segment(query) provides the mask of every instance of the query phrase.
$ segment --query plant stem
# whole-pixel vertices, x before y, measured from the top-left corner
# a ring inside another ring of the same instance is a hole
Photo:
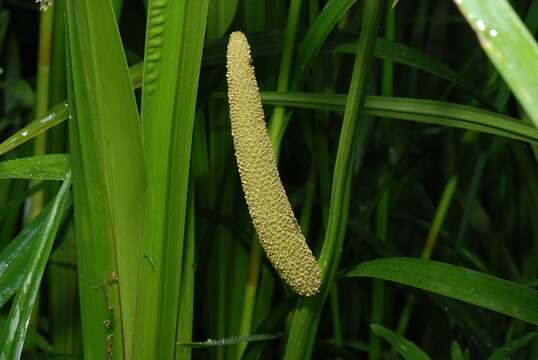
[[[38,56],[37,78],[36,89],[36,95],[35,116],[39,118],[46,114],[48,109],[49,103],[50,75],[51,49],[53,28],[54,12],[54,5],[46,11],[41,11],[40,16],[39,45]],[[31,197],[31,210],[28,221],[32,219],[40,213],[43,207],[44,199],[44,191],[39,191]],[[34,155],[44,155],[46,152],[46,145],[47,141],[46,132],[35,137],[34,144]]]
[[[363,108],[369,76],[381,10],[384,2],[373,0],[366,0],[364,7],[363,20],[360,38],[358,43],[352,77],[349,89],[339,143],[332,186],[328,224],[322,251],[319,261],[324,281],[320,294],[314,297],[300,299],[296,305],[284,357],[286,359],[310,359],[318,324],[325,300],[332,286],[339,262],[341,254],[349,212],[351,181],[353,165],[359,139],[359,135],[364,136],[364,132],[358,131],[366,125],[366,121],[359,121],[359,116]]]
[[[383,242],[387,242],[387,234],[390,192],[387,188],[383,193],[377,207],[376,222],[376,232],[379,239]],[[373,283],[372,306],[371,323],[383,324],[384,298],[385,287],[383,281],[375,279]],[[393,92],[393,71],[394,73],[393,61],[384,58],[383,66],[381,90],[383,96],[392,96]],[[395,28],[394,11],[394,7],[386,6],[385,33],[385,38],[389,40],[394,40]],[[375,360],[379,359],[381,351],[381,338],[372,331],[370,334],[370,339],[369,360]],[[392,131],[390,122],[383,123],[382,129],[389,135]],[[387,177],[386,170],[381,173],[380,185]]]

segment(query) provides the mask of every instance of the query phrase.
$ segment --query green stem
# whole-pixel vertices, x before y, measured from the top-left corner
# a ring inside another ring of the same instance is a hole
[[[36,87],[36,99],[35,114],[36,118],[40,118],[46,114],[48,109],[49,103],[50,74],[51,51],[54,15],[54,5],[46,11],[40,13],[39,47],[38,54],[37,78]],[[33,195],[31,202],[31,207],[30,220],[40,213],[43,207],[44,197],[43,190]],[[44,155],[46,152],[46,142],[47,144],[46,132],[35,137],[34,144],[34,155]]]
[[[377,207],[376,222],[376,231],[377,235],[382,242],[386,242],[387,238],[387,234],[389,205],[389,191],[387,188],[383,193]],[[385,302],[385,288],[383,280],[373,280],[373,286],[371,323],[379,324],[383,324],[383,306]],[[393,74],[394,72],[393,61],[384,58],[383,65],[381,91],[383,96],[392,96],[393,92]],[[389,40],[394,40],[395,31],[394,8],[387,6],[386,10],[385,29],[385,38]],[[380,358],[381,348],[381,338],[377,335],[371,332],[370,337],[369,360],[376,360]],[[392,132],[391,126],[392,122],[383,122],[383,130],[389,134]],[[380,186],[387,176],[386,171],[383,171],[381,177]]]
[[[36,89],[35,117],[39,118],[43,116],[47,113],[49,102],[50,74],[51,48],[54,13],[54,5],[46,11],[41,11],[40,16],[39,43]],[[30,200],[31,209],[27,221],[29,221],[36,217],[43,209],[45,195],[43,190],[35,193]],[[46,152],[46,146],[47,140],[45,132],[34,138],[34,155],[44,155]],[[32,310],[31,325],[37,327],[39,317],[40,301],[39,293]],[[30,186],[36,185],[37,181],[32,181]]]
[[[376,0],[366,0],[364,7],[361,33],[357,48],[357,53],[347,99],[343,123],[341,129],[331,193],[331,200],[328,223],[325,239],[319,261],[324,281],[320,295],[300,299],[296,305],[285,351],[284,359],[310,359],[317,329],[324,303],[332,286],[340,259],[349,212],[351,180],[353,167],[353,162],[359,142],[359,135],[364,136],[364,132],[358,130],[366,125],[366,121],[357,121],[363,108],[369,76],[381,10],[384,2]]]
[[[388,216],[389,212],[389,198],[390,194],[389,189],[386,189],[381,196],[380,200],[377,207],[376,220],[376,233],[381,242],[385,243],[387,240]],[[383,280],[374,279],[373,283],[372,308],[371,323],[379,324],[383,324],[383,306],[385,301],[384,297],[385,289]],[[370,334],[369,359],[379,359],[381,352],[381,338],[372,332]],[[379,187],[381,188],[385,182],[388,176],[386,171],[383,171],[380,176]]]
[[[258,286],[262,252],[261,246],[256,235],[252,240],[252,245],[249,260],[247,276],[245,287],[244,296],[243,309],[239,331],[239,335],[248,335],[251,331],[253,315],[256,299],[256,291]],[[240,359],[247,346],[247,343],[238,343],[238,349],[237,358]]]

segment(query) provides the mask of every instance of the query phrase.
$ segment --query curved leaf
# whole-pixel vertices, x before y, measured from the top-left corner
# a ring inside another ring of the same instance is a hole
[[[329,0],[314,22],[305,36],[299,47],[295,62],[297,70],[293,76],[291,83],[290,89],[297,90],[301,87],[305,77],[322,45],[325,40],[334,27],[342,17],[357,0]],[[350,52],[354,54],[356,51],[356,43]]]
[[[538,130],[515,119],[496,113],[468,106],[452,103],[438,101],[407,98],[372,96],[368,96],[365,105],[365,109],[368,114],[382,117],[400,119],[436,125],[468,129],[534,143],[538,142]],[[346,99],[346,95],[338,94],[312,93],[288,92],[290,93],[261,92],[262,101],[267,104],[285,106],[328,110],[343,111]]]
[[[406,65],[419,69],[437,76],[457,85],[484,104],[489,104],[488,100],[483,96],[481,91],[469,81],[460,74],[435,58],[418,50],[400,43],[380,38],[376,41],[375,56],[381,58],[394,61]],[[357,43],[345,43],[336,47],[335,51],[341,53],[353,53]]]
[[[508,84],[521,104],[538,128],[538,60],[538,45],[521,20],[512,8],[507,0],[490,1],[486,0],[454,0],[458,7],[475,32],[482,47]]]
[[[17,290],[21,282],[37,237],[40,233],[51,210],[52,204],[48,204],[42,212],[23,229],[0,253],[0,308],[6,303]],[[72,207],[71,198],[69,197],[65,206],[65,209],[62,214],[62,222],[71,212]]]
[[[374,324],[370,325],[370,327],[375,334],[383,338],[391,344],[394,348],[404,359],[409,360],[428,360],[431,358],[417,346],[413,343],[400,335],[399,334],[380,325]]]
[[[0,155],[5,153],[43,132],[53,127],[68,118],[69,114],[67,102],[59,104],[49,111],[44,117],[33,121],[0,144]]]
[[[526,345],[538,335],[538,333],[534,332],[523,336],[514,340],[510,343],[496,350],[487,360],[499,360],[510,359],[511,356],[520,349]]]
[[[342,276],[349,277],[368,277],[382,279],[396,282],[439,294],[479,306],[534,324],[538,324],[538,291],[507,280],[502,279],[483,273],[461,267],[440,262],[415,258],[403,258],[385,258],[362,263],[345,272]]]

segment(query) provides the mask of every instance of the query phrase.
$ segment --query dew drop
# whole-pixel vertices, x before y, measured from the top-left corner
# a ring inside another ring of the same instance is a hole
[[[20,134],[24,137],[26,137],[28,135],[28,131],[24,131]]]
[[[489,31],[489,35],[492,37],[496,37],[498,34],[498,33],[496,29],[492,29]]]
[[[459,5],[463,3],[463,0],[455,0],[455,3]]]
[[[483,20],[477,20],[476,23],[477,28],[481,31],[484,31],[486,28],[486,26]]]

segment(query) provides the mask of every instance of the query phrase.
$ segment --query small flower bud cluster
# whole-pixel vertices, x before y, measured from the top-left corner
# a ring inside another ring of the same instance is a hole
[[[303,296],[315,295],[319,290],[321,283],[321,273],[320,268],[306,242],[287,197],[279,176],[273,151],[267,131],[259,92],[250,53],[250,49],[245,35],[239,32],[235,32],[230,35],[227,53],[227,71],[228,93],[232,133],[236,157],[244,193],[251,217],[261,243],[269,259],[279,274],[294,291]]]
[[[53,0],[36,0],[35,2],[39,4],[39,7],[40,11],[46,11],[51,5],[52,7]]]

